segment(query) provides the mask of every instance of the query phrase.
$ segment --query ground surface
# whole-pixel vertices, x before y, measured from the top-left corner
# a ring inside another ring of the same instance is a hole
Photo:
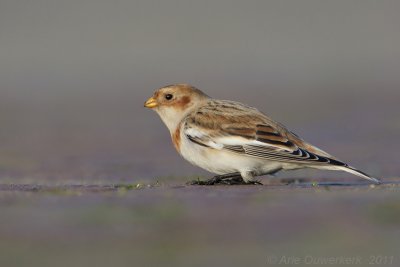
[[[399,141],[400,133],[400,30],[400,1],[227,1],[93,1],[14,1],[0,0],[0,267],[28,266],[32,267],[209,266],[316,266],[400,266],[400,187]],[[257,108],[301,137],[345,162],[367,173],[393,183],[370,187],[352,175],[336,172],[309,170],[277,173],[276,179],[308,177],[297,184],[275,183],[263,186],[201,187],[184,185],[196,175],[207,178],[210,174],[184,161],[175,151],[168,131],[155,112],[142,106],[158,87],[180,82],[192,84],[214,98],[238,101]],[[316,186],[316,176],[335,183]]]
[[[0,266],[228,266],[266,266],[270,265],[291,266],[342,266],[350,263],[360,266],[399,266],[400,228],[400,186],[397,178],[379,186],[372,186],[362,183],[312,183],[305,181],[289,184],[274,184],[259,186],[188,186],[179,179],[172,182],[77,185],[69,184],[58,185],[0,184]]]

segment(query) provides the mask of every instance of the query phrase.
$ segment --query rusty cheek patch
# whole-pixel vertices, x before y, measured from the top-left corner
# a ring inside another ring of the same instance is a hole
[[[164,101],[163,104],[165,106],[169,106],[177,108],[180,110],[185,110],[191,102],[191,101],[190,97],[186,96],[183,96],[183,97],[174,101]]]
[[[184,96],[176,102],[176,106],[182,109],[183,110],[187,107],[190,102],[191,102],[190,97],[186,96]]]
[[[176,150],[179,152],[180,152],[181,139],[180,134],[180,125],[181,127],[180,123],[177,128],[174,133],[173,133],[171,137],[172,137],[172,140]]]

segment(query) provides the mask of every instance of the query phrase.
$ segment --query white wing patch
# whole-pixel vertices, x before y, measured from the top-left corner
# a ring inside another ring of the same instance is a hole
[[[197,128],[191,127],[193,128],[188,128],[184,129],[184,134],[191,140],[206,146],[216,149],[220,150],[227,146],[249,146],[268,147],[274,149],[278,151],[289,151],[281,148],[282,147],[267,143],[258,141],[254,139],[249,139],[239,136],[221,136],[215,137],[211,136],[204,131],[201,131]]]
[[[184,129],[185,135],[193,142],[199,145],[219,150],[227,150],[232,152],[265,159],[290,162],[322,164],[330,164],[338,166],[346,166],[346,164],[342,162],[329,158],[317,155],[297,146],[287,147],[286,149],[281,146],[259,141],[254,139],[250,139],[239,136],[230,136],[223,133],[217,137],[207,134],[206,131],[201,131],[197,128],[192,127]]]
[[[190,136],[194,138],[203,138],[201,137],[205,136],[204,132],[202,132],[195,128],[188,128],[183,130],[185,134]]]

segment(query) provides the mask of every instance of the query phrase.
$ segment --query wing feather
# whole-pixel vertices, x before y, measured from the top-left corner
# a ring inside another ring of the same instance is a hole
[[[336,159],[332,156],[316,147],[307,143],[296,135],[289,131],[282,125],[272,120],[257,110],[236,102],[220,100],[212,100],[206,105],[201,107],[197,110],[186,117],[184,125],[184,133],[188,139],[198,145],[229,151],[233,153],[241,154],[263,159],[287,162],[315,164],[331,164],[339,166],[348,166]]]

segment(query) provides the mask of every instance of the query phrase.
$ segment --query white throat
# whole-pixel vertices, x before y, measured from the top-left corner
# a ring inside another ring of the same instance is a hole
[[[182,111],[178,111],[172,108],[164,108],[162,109],[156,109],[156,111],[159,115],[162,120],[169,130],[171,134],[175,132],[176,128],[178,127],[182,120],[188,113],[190,111],[186,110]]]

